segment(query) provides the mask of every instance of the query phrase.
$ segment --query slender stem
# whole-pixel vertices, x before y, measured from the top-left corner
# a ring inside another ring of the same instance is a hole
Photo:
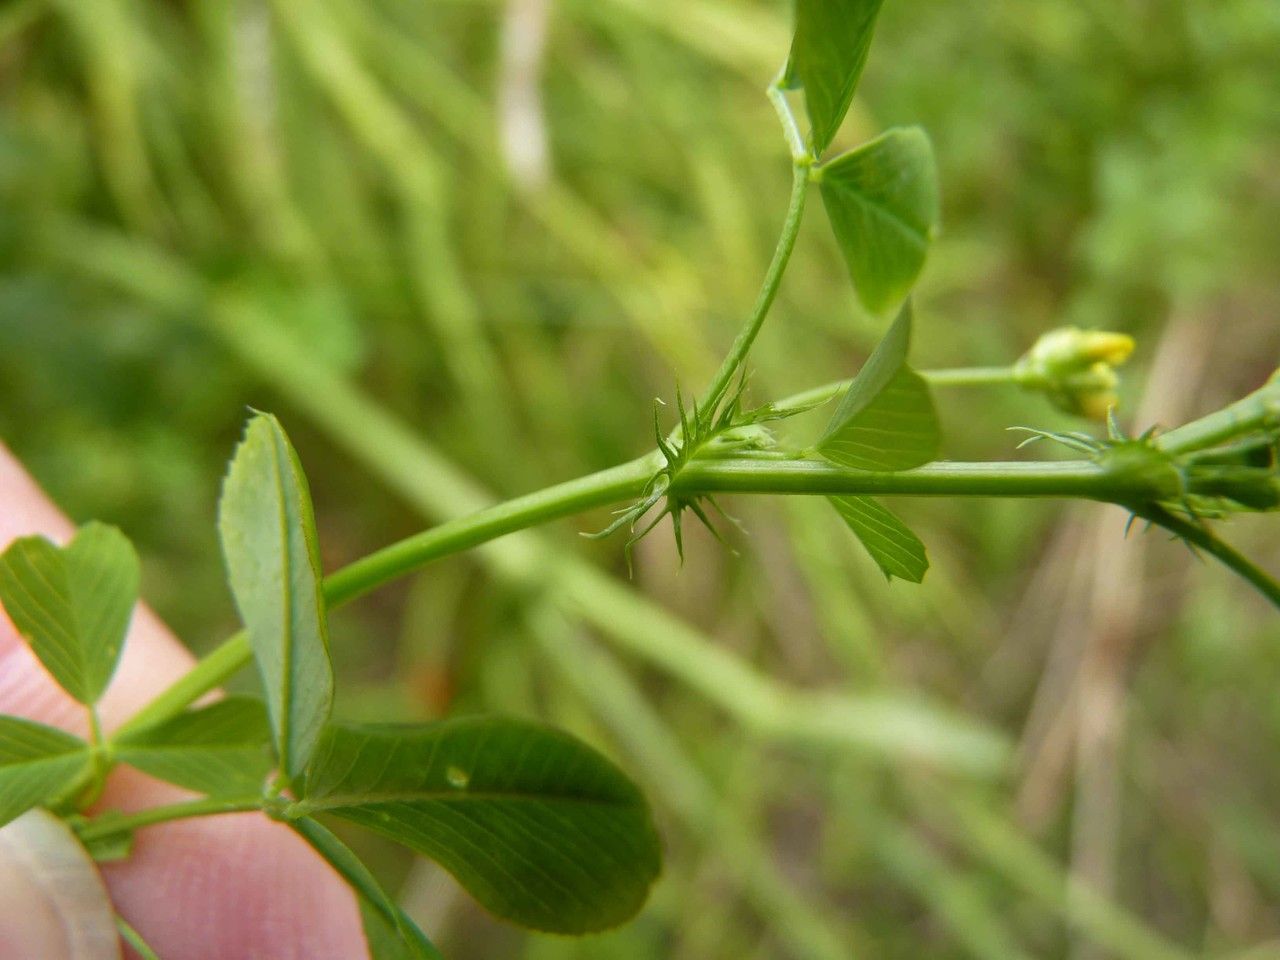
[[[785,71],[785,66],[767,90],[767,95],[777,114],[790,150],[793,163],[807,167],[813,163],[812,154],[805,143],[782,84]]]
[[[921,376],[933,386],[943,386],[966,387],[995,385],[1017,382],[1017,372],[1013,366],[990,366],[984,367],[958,368],[920,371]]]
[[[118,738],[168,720],[206,694],[215,689],[246,665],[251,658],[247,635],[241,630],[202,658],[190,671],[164,690],[116,730],[114,736]]]
[[[115,925],[123,941],[144,960],[160,960],[159,956],[133,927],[119,915],[115,916]]]
[[[1256,430],[1276,429],[1280,422],[1280,376],[1274,375],[1266,385],[1222,409],[1167,432],[1156,439],[1157,446],[1166,453],[1173,455],[1214,447]]]
[[[118,834],[165,822],[198,817],[262,810],[263,800],[261,796],[232,798],[208,798],[154,807],[127,814],[110,813],[88,821],[76,830],[80,839],[85,845]]]
[[[104,736],[100,716],[96,705],[89,705],[87,709],[90,731],[90,741],[92,748],[88,785],[86,791],[79,800],[79,804],[82,809],[97,801],[104,787],[106,779],[112,765],[109,746]]]
[[[734,377],[744,361],[775,299],[784,273],[795,245],[802,219],[809,184],[808,173],[810,165],[807,158],[793,163],[793,181],[788,209],[777,245],[751,315],[743,329],[739,333],[702,399],[701,411],[710,414],[725,396]]]
[[[714,493],[748,493],[794,495],[883,494],[905,496],[973,496],[1081,498],[1124,503],[1150,501],[1170,494],[1148,475],[1112,470],[1090,461],[965,463],[944,461],[913,470],[889,473],[850,470],[818,460],[694,459],[679,474],[671,490],[689,496]],[[659,461],[651,455],[455,519],[391,545],[330,575],[324,584],[327,603],[332,609],[436,560],[520,530],[599,506],[631,501],[642,493]],[[242,632],[223,643],[118,730],[117,736],[166,720],[218,686],[249,662],[251,653],[247,638]]]
[[[844,495],[1050,497],[1108,500],[1161,496],[1148,477],[1119,474],[1091,461],[1011,462],[939,462],[915,469],[889,473],[846,469],[822,460],[763,461],[742,457],[738,459],[694,460],[682,470],[672,485],[672,491],[686,495],[717,493],[762,493],[792,495]]]
[[[1280,609],[1280,582],[1218,537],[1204,525],[1175,514],[1157,505],[1140,505],[1128,506],[1134,514],[1166,529],[1188,543],[1209,553],[1252,585],[1276,607]]]
[[[508,533],[579,513],[592,508],[637,498],[661,464],[652,454],[612,468],[550,487],[500,504],[471,515],[446,522],[384,548],[349,565],[325,579],[325,597],[330,606],[342,604],[434,559],[467,549]]]
[[[932,387],[969,387],[1017,383],[1015,369],[1011,366],[942,369],[917,371]],[[803,409],[820,405],[845,390],[852,379],[843,379],[818,386],[789,396],[772,404],[773,408],[781,412]]]

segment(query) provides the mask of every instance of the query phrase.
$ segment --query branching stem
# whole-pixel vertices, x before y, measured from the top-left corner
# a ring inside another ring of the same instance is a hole
[[[1023,497],[1088,499],[1121,504],[1150,503],[1171,496],[1160,475],[1118,470],[1087,460],[1039,462],[938,462],[917,469],[890,473],[852,470],[814,459],[740,458],[694,459],[680,471],[671,491],[687,497],[718,493],[790,495],[876,495],[950,497]],[[630,502],[642,495],[661,459],[651,455],[449,521],[391,545],[331,574],[324,583],[329,607],[337,607],[432,562],[514,532],[599,507]],[[169,719],[224,682],[252,659],[246,636],[241,632],[210,653],[195,668],[134,716],[119,732],[129,732]],[[1280,590],[1268,576],[1214,537],[1211,546],[1202,527],[1173,518],[1157,521],[1212,553],[1257,586],[1280,607]]]

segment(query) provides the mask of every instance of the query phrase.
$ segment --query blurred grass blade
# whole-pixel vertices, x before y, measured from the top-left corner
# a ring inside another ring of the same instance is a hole
[[[817,448],[824,457],[838,464],[855,469],[890,471],[907,469],[935,460],[940,441],[939,425],[926,382],[906,364],[913,315],[907,303],[889,331],[851,383]]]
[[[815,155],[821,155],[830,144],[848,110],[866,61],[877,17],[884,0],[797,0],[795,31],[787,69],[787,83],[804,87],[807,112],[810,118],[812,147]]]
[[[306,480],[296,455],[276,417],[257,413],[251,420],[225,479],[219,511],[219,528],[231,586],[262,676],[281,769],[290,779],[302,772],[332,707],[333,684],[315,524]]]
[[[639,911],[660,868],[659,847],[647,804],[638,789],[601,755],[566,734],[526,722],[479,717],[416,727],[331,727],[326,730],[304,784],[299,813],[327,811],[377,831],[441,863],[483,905],[502,917],[535,929],[563,933],[584,933],[618,925]]]
[[[936,166],[929,138],[920,127],[894,128],[869,143],[818,168],[824,205],[860,301],[871,312],[882,313],[907,296],[924,264],[929,244],[938,228],[940,199]]]
[[[814,692],[786,703],[781,735],[798,743],[842,743],[872,754],[893,757],[897,763],[917,761],[986,778],[1006,771],[1012,754],[1011,744],[1002,732],[961,712],[939,708],[911,693],[889,691],[858,696]]]
[[[0,827],[32,808],[54,799],[74,781],[90,762],[90,752],[87,744],[74,736],[48,726],[13,716],[0,716]]]
[[[336,836],[319,822],[309,818],[303,818],[290,824],[348,883],[358,895],[367,943],[372,960],[441,960],[440,953],[415,924],[384,890],[363,862]]]
[[[118,662],[138,592],[140,566],[132,545],[117,528],[94,522],[83,526],[69,545],[59,548],[40,535],[16,539],[0,557],[0,599],[14,624],[47,670],[70,695],[87,706],[95,703],[107,687]]]
[[[834,507],[860,541],[888,579],[896,577],[916,583],[921,582],[929,566],[924,544],[888,509],[872,498],[859,496],[829,497]]]
[[[116,741],[116,759],[158,778],[205,794],[243,796],[261,789],[273,765],[267,749],[271,734],[267,712],[261,700],[245,697],[233,697],[183,714],[170,721],[132,733]]]

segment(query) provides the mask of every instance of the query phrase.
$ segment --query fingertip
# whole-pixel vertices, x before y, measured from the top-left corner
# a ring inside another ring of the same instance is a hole
[[[192,960],[261,956],[281,960],[362,960],[369,956],[355,897],[344,881],[286,826],[251,812],[163,824],[139,832],[130,859],[103,867],[117,909],[160,956],[179,956]]]

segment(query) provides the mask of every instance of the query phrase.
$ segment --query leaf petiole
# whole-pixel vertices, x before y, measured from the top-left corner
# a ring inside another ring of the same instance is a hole
[[[259,795],[234,798],[208,798],[149,808],[127,814],[111,812],[79,822],[75,828],[80,841],[87,846],[98,843],[121,834],[127,834],[141,828],[167,822],[198,817],[264,810],[265,800]]]

